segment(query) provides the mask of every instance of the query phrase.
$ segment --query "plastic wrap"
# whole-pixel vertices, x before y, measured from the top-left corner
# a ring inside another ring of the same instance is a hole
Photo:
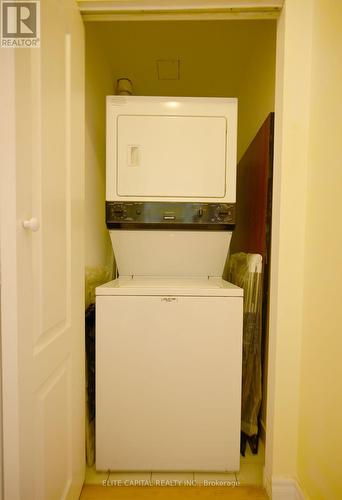
[[[262,256],[257,254],[236,253],[231,255],[228,262],[227,271],[227,280],[244,289],[243,345],[242,386],[241,421],[241,431],[248,436],[253,436],[258,434],[258,417],[262,398],[261,359],[262,319]]]
[[[88,267],[85,268],[85,309],[87,309],[90,304],[95,303],[95,289],[96,287],[113,279],[113,269],[109,267],[105,266]]]

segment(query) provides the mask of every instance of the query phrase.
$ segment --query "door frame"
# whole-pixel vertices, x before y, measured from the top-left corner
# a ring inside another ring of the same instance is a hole
[[[274,427],[275,385],[276,371],[275,360],[277,353],[279,323],[281,319],[278,290],[280,286],[278,278],[282,267],[280,256],[283,245],[281,241],[279,231],[275,230],[284,218],[284,212],[281,208],[282,176],[281,171],[285,154],[283,146],[284,141],[283,92],[285,77],[284,73],[285,59],[285,45],[288,41],[288,35],[286,29],[285,3],[291,0],[274,0],[258,2],[254,0],[222,0],[220,9],[213,10],[203,8],[204,0],[190,0],[187,4],[193,6],[185,8],[181,6],[182,0],[177,1],[178,7],[171,11],[166,9],[164,0],[144,0],[137,6],[134,1],[124,0],[118,4],[110,0],[100,2],[92,0],[79,0],[78,4],[85,21],[161,21],[180,20],[185,21],[204,20],[220,20],[225,19],[236,20],[247,19],[251,20],[270,19],[277,19],[275,102],[274,154],[273,169],[274,173],[273,182],[272,237],[271,250],[269,313],[269,332],[267,378],[267,397],[266,412],[267,416],[266,431],[266,442],[264,476],[264,485],[271,496],[275,457],[274,448]],[[293,442],[291,455],[295,464],[296,442]],[[123,8],[124,3],[127,7]]]
[[[16,215],[16,198],[15,194],[16,180],[15,119],[15,68],[15,54],[13,50],[2,50],[0,52],[1,67],[7,78],[1,79],[1,107],[4,111],[0,134],[1,148],[3,155],[3,165],[1,175],[0,263],[1,267],[1,365],[2,399],[1,403],[2,411],[2,445],[1,498],[10,498],[14,500],[19,500],[19,438],[17,430],[19,425],[18,412],[18,352],[17,306],[16,302],[17,290],[16,235],[16,227],[18,223]]]
[[[279,433],[285,428],[279,412],[290,400],[282,401],[284,390],[279,381],[288,349],[300,348],[300,340],[286,339],[283,334],[287,326],[283,316],[287,305],[282,303],[281,288],[285,282],[284,273],[288,272],[289,264],[294,262],[296,249],[288,251],[286,236],[291,234],[293,226],[292,212],[287,211],[293,195],[305,189],[307,164],[295,187],[289,177],[294,173],[286,172],[293,138],[289,127],[292,116],[304,111],[304,128],[299,131],[297,142],[302,141],[304,155],[308,131],[309,97],[304,98],[298,109],[298,102],[294,97],[298,89],[285,87],[289,84],[289,71],[295,71],[297,62],[304,64],[306,72],[310,70],[310,62],[307,58],[311,47],[306,47],[301,59],[293,63],[294,45],[300,38],[294,22],[294,9],[307,12],[309,0],[299,4],[291,0],[285,0],[291,9],[283,8],[277,21],[276,81],[273,204],[273,225],[270,280],[271,284],[270,299],[269,358],[267,388],[267,434],[264,482],[268,491],[272,492],[272,481],[286,463],[278,457],[283,452],[279,447]],[[0,224],[1,308],[2,376],[3,450],[3,473],[6,497],[12,500],[19,500],[19,443],[16,431],[18,423],[17,318],[16,299],[16,241],[15,236],[17,223],[15,196],[15,116],[13,112],[15,101],[15,53],[11,50],[0,50],[1,66],[6,77],[1,83],[2,89],[1,95],[3,114],[1,138],[4,161],[1,176],[1,220]],[[297,425],[300,363],[297,355],[295,370],[291,380],[296,389],[292,397],[295,408],[291,415],[291,429]],[[294,435],[288,437],[288,468],[292,477],[296,476],[297,435],[294,429]],[[305,228],[305,194],[296,217],[297,234]],[[219,15],[203,11],[199,13],[188,8],[183,14],[190,20],[208,19],[208,15]],[[294,308],[297,334],[302,322],[301,311],[298,307]],[[300,256],[297,268],[303,263],[304,235],[300,242]],[[302,280],[299,276],[298,288],[300,292],[291,299],[301,301]],[[149,12],[155,20],[166,19],[164,14]],[[255,12],[248,19],[260,19],[266,12]],[[241,13],[231,11],[229,18],[241,19]],[[291,25],[298,37],[291,42]],[[137,14],[129,14],[129,19],[136,20]],[[84,6],[87,2],[78,2],[84,13]],[[284,51],[288,44],[293,49],[289,52]],[[303,85],[307,91],[309,84],[306,79]],[[140,16],[140,20],[147,20],[149,16]],[[290,104],[290,110],[285,109],[285,103]],[[273,0],[278,3],[277,16],[280,10],[279,1]]]
[[[306,180],[308,168],[307,154],[310,107],[311,44],[313,11],[313,0],[304,0],[299,4],[294,0],[218,0],[216,10],[205,8],[206,0],[190,0],[186,2],[179,0],[173,4],[173,10],[169,9],[167,0],[142,0],[138,5],[132,0],[123,0],[119,3],[111,0],[79,0],[80,9],[85,21],[140,21],[191,20],[248,19],[252,20],[277,19],[276,52],[275,106],[272,227],[269,311],[269,343],[268,347],[266,423],[267,431],[264,474],[264,484],[270,496],[282,492],[286,494],[300,492],[297,482],[298,419],[299,415],[301,333],[302,321],[304,250],[306,191]],[[287,378],[289,360],[291,364],[291,377]],[[295,78],[299,72],[303,75],[302,79]],[[296,276],[296,287],[292,285]]]

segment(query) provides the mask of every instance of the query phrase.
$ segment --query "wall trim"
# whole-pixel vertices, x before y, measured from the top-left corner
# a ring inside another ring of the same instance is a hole
[[[223,10],[227,9],[244,10],[253,8],[258,10],[269,9],[275,9],[280,10],[283,4],[283,0],[203,0],[174,0],[171,2],[168,0],[104,0],[77,0],[81,11],[108,11],[117,12],[122,11],[158,11],[165,10],[170,11],[187,10]]]
[[[158,20],[192,20],[196,19],[203,20],[236,19],[276,19],[283,5],[283,0],[218,0],[214,1],[204,0],[176,0],[172,2],[163,0],[143,0],[138,2],[133,0],[123,0],[119,1],[107,0],[78,0],[78,5],[83,17],[87,21]]]
[[[272,490],[270,481],[266,474],[265,466],[264,465],[263,472],[263,485],[266,491],[267,495],[269,499],[272,499]]]
[[[272,478],[272,486],[271,491],[272,495],[271,496],[272,500],[306,500],[304,493],[297,480],[289,478]]]
[[[277,19],[279,13],[267,12],[237,12],[223,13],[203,12],[185,13],[181,12],[177,13],[166,12],[152,13],[89,13],[81,11],[82,17],[85,22],[128,21],[204,21],[227,20],[258,20]]]

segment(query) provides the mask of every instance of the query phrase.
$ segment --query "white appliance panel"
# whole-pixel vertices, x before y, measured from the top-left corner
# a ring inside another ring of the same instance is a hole
[[[174,297],[158,296],[97,296],[96,354],[97,358],[96,399],[97,408],[96,429],[96,466],[97,470],[200,471],[234,471],[239,469],[242,320],[242,297]]]
[[[179,231],[165,230],[122,230],[110,230],[110,235],[117,265],[120,276],[212,276],[221,277],[223,272],[232,233],[228,231],[189,231],[183,230]]]
[[[236,173],[237,102],[235,98],[148,97],[140,96],[107,96],[107,128],[106,189],[106,201],[131,201],[138,198],[142,201],[186,201],[235,203]]]
[[[117,145],[117,195],[121,197],[154,197],[183,198],[224,198],[226,190],[226,119],[222,117],[160,116],[126,116],[119,115],[117,119],[118,140]]]

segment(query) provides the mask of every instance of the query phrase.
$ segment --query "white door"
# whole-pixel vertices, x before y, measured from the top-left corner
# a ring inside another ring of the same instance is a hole
[[[82,20],[74,0],[45,0],[41,3],[41,47],[33,49],[1,49],[4,60],[2,75],[6,75],[4,111],[6,122],[3,133],[5,158],[2,168],[2,215],[1,232],[3,397],[4,457],[4,498],[10,500],[53,500],[78,498],[84,478],[84,316],[83,268],[84,140],[84,36]],[[22,222],[31,220],[25,230]]]

